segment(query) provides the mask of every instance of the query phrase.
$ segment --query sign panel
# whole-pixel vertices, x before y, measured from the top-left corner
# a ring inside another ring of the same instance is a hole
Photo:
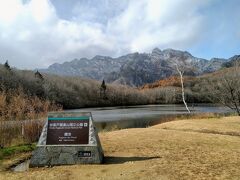
[[[86,157],[87,158],[92,156],[92,155],[91,151],[79,151],[78,153],[78,157],[82,157],[82,158]]]
[[[84,116],[80,117],[50,117],[48,118],[48,122],[47,139],[46,144],[49,145],[79,144],[88,144],[89,142],[89,117],[87,116]]]

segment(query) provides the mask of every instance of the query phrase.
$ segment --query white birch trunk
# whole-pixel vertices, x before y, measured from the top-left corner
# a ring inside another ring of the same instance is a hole
[[[185,106],[188,112],[189,114],[190,112],[190,111],[185,100],[184,84],[183,81],[183,74],[179,69],[177,65],[176,66],[177,70],[180,76],[181,83],[182,95],[182,99]]]

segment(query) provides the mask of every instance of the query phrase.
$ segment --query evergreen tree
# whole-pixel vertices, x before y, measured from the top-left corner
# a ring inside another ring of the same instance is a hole
[[[9,71],[11,71],[11,68],[8,62],[8,60],[4,63],[4,67]]]
[[[35,77],[41,80],[42,82],[44,79],[41,73],[37,70],[37,72],[35,72]]]
[[[106,89],[107,87],[104,80],[103,79],[100,89],[100,96],[104,98],[102,99],[107,99],[106,94]]]
[[[106,90],[106,85],[104,80],[103,80],[101,86],[101,90],[102,88],[105,92]]]

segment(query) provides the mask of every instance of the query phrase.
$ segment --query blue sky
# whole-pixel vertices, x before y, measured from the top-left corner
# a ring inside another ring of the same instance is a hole
[[[91,58],[96,55],[105,55],[115,57],[134,52],[145,52],[149,53],[155,47],[162,49],[170,48],[189,51],[193,56],[209,59],[213,57],[217,57],[228,58],[236,54],[240,54],[240,0],[130,0],[21,0],[8,0],[0,2],[0,63],[4,63],[7,59],[13,67],[29,69],[42,68],[46,67],[55,62],[61,63],[76,58],[86,57]]]

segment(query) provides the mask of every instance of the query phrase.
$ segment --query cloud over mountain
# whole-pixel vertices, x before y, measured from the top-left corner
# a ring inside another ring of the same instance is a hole
[[[97,54],[113,56],[115,57],[120,55],[137,51],[142,52],[150,52],[154,47],[165,48],[169,47],[184,50],[192,50],[201,49],[201,43],[206,43],[205,37],[210,40],[208,32],[213,33],[209,21],[213,15],[209,14],[210,10],[216,11],[212,6],[220,3],[215,0],[207,0],[203,1],[193,0],[181,0],[177,1],[165,0],[158,1],[156,0],[124,1],[112,0],[64,1],[48,0],[9,0],[1,2],[0,9],[0,54],[2,63],[7,59],[15,66],[22,68],[28,68],[45,67],[54,62],[62,62],[68,59],[83,57],[91,58]],[[239,34],[236,33],[228,39],[236,38],[240,39]],[[223,28],[221,33],[229,33],[229,28]],[[237,1],[231,0],[229,8],[235,5]],[[235,13],[236,16],[240,17],[240,13]],[[225,17],[229,16],[228,10]],[[217,41],[215,46],[220,46]],[[227,17],[222,21],[228,21]],[[207,30],[205,26],[209,26]],[[225,43],[224,39],[221,43]]]

